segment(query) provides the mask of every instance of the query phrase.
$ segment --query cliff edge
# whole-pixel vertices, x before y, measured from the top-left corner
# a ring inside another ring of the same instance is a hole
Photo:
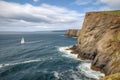
[[[79,32],[78,41],[77,45],[72,48],[78,55],[78,57],[85,59],[89,59],[92,60],[92,64],[91,68],[95,70],[98,70],[104,73],[106,74],[104,75],[111,75],[116,73],[120,73],[120,9],[117,14],[117,16],[114,11],[108,12],[88,12],[85,17],[83,25],[81,31]],[[111,79],[109,80],[113,80],[115,79]],[[108,79],[103,79],[106,80]],[[101,80],[103,80],[102,78]]]

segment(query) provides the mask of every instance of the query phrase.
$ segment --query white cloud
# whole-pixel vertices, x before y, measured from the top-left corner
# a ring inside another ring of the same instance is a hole
[[[34,2],[38,2],[40,0],[33,0]]]
[[[97,7],[90,7],[84,8],[84,12],[88,12],[101,11],[105,11],[116,10],[113,8],[111,8],[107,6],[100,6],[102,7],[97,8],[99,7],[95,8]]]
[[[86,12],[84,13],[88,12],[97,11],[101,11],[114,10],[119,10],[120,8],[120,0],[75,0],[72,4],[80,6],[82,9],[81,8],[82,12]]]
[[[101,2],[106,4],[111,7],[119,8],[120,10],[120,0],[100,0]]]
[[[101,3],[100,0],[76,0],[72,3],[78,5],[89,5],[87,6],[92,5],[99,5]]]
[[[75,0],[74,4],[79,5],[85,5],[91,3],[91,0]]]
[[[86,6],[93,5],[100,5],[104,4],[104,6],[106,6],[110,8],[116,9],[120,9],[120,0],[75,0],[73,3],[77,5],[88,5]],[[101,5],[101,7],[102,7],[102,6]]]
[[[29,27],[29,29],[34,30],[43,30],[48,29],[46,30],[53,29],[60,29],[75,28],[75,25],[78,29],[81,26],[82,22],[82,21],[84,14],[81,14],[75,11],[67,10],[69,9],[59,7],[46,4],[43,4],[39,6],[34,6],[30,4],[22,4],[14,3],[10,2],[0,1],[0,30],[4,29],[3,28],[7,30],[11,30],[11,28],[15,27],[16,30],[18,26],[20,29],[21,27],[21,29],[25,27]]]

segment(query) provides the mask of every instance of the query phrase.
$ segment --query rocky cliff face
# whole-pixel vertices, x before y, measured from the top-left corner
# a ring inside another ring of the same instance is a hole
[[[120,16],[116,15],[107,14],[99,12],[90,12],[86,14],[82,28],[80,32],[79,33],[78,42],[76,48],[74,46],[75,53],[76,51],[79,55],[77,56],[86,59],[90,59],[92,60],[92,64],[91,68],[96,69],[94,70],[99,70],[103,72],[107,75],[108,75],[120,72]]]
[[[65,34],[65,35],[74,37],[78,37],[79,35],[80,30],[74,29],[70,29],[66,31]]]

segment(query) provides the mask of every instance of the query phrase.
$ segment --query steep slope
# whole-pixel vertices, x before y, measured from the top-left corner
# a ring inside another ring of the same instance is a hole
[[[111,74],[118,72],[120,72],[120,68],[118,68],[120,63],[120,16],[110,15],[97,12],[95,13],[87,13],[84,21],[80,36],[78,38],[78,47],[82,56],[83,57],[91,59],[93,59],[92,66],[100,69],[105,72],[106,75]]]
[[[80,32],[79,33],[78,41],[77,45],[71,48],[72,49],[73,49],[75,53],[80,54],[77,56],[83,59],[90,59],[92,60],[92,64],[91,68],[97,70],[98,70],[105,73],[106,75],[110,75],[115,73],[119,73],[120,71],[120,15],[119,13],[120,11],[118,11],[117,16],[114,11],[110,11],[112,12],[90,12],[86,14],[82,28]]]

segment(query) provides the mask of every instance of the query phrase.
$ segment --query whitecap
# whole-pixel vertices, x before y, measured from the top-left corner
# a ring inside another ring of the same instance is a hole
[[[83,80],[81,79],[75,74],[73,74],[71,75],[74,80]]]
[[[72,51],[70,50],[66,50],[68,49],[72,46],[67,46],[69,47],[58,47],[58,50],[63,53],[64,53],[63,56],[76,59],[78,60],[77,56],[79,55],[77,54],[71,54]]]
[[[38,40],[40,41],[36,41],[24,42],[27,43],[35,43],[42,42],[42,40]]]
[[[0,68],[7,67],[7,66],[11,66],[20,64],[24,64],[28,63],[37,62],[41,61],[41,59],[37,59],[33,60],[29,60],[21,62],[11,63],[4,64],[0,64]]]
[[[54,58],[51,57],[50,59],[52,60]]]
[[[59,73],[56,71],[52,72],[54,73],[54,78],[55,76],[58,80],[59,78]]]
[[[98,79],[106,75],[104,75],[104,74],[98,71],[95,71],[90,68],[91,67],[91,63],[81,63],[78,67],[78,71],[79,69],[81,73],[90,78],[93,78]]]
[[[71,37],[76,39],[78,37]]]
[[[62,36],[66,36],[64,35],[59,35]]]
[[[0,64],[0,68],[4,67],[3,66],[3,64]]]
[[[69,47],[58,47],[58,50],[63,53],[64,53],[63,56],[76,59],[76,60],[80,60],[82,63],[78,65],[80,66],[77,66],[79,72],[90,78],[93,78],[98,79],[106,75],[104,75],[104,74],[98,71],[95,71],[90,68],[91,66],[91,61],[89,60],[82,60],[77,58],[78,55],[76,54],[71,54],[71,50],[66,50],[68,49],[72,46],[67,46]],[[73,75],[74,78],[78,79],[76,75]]]

